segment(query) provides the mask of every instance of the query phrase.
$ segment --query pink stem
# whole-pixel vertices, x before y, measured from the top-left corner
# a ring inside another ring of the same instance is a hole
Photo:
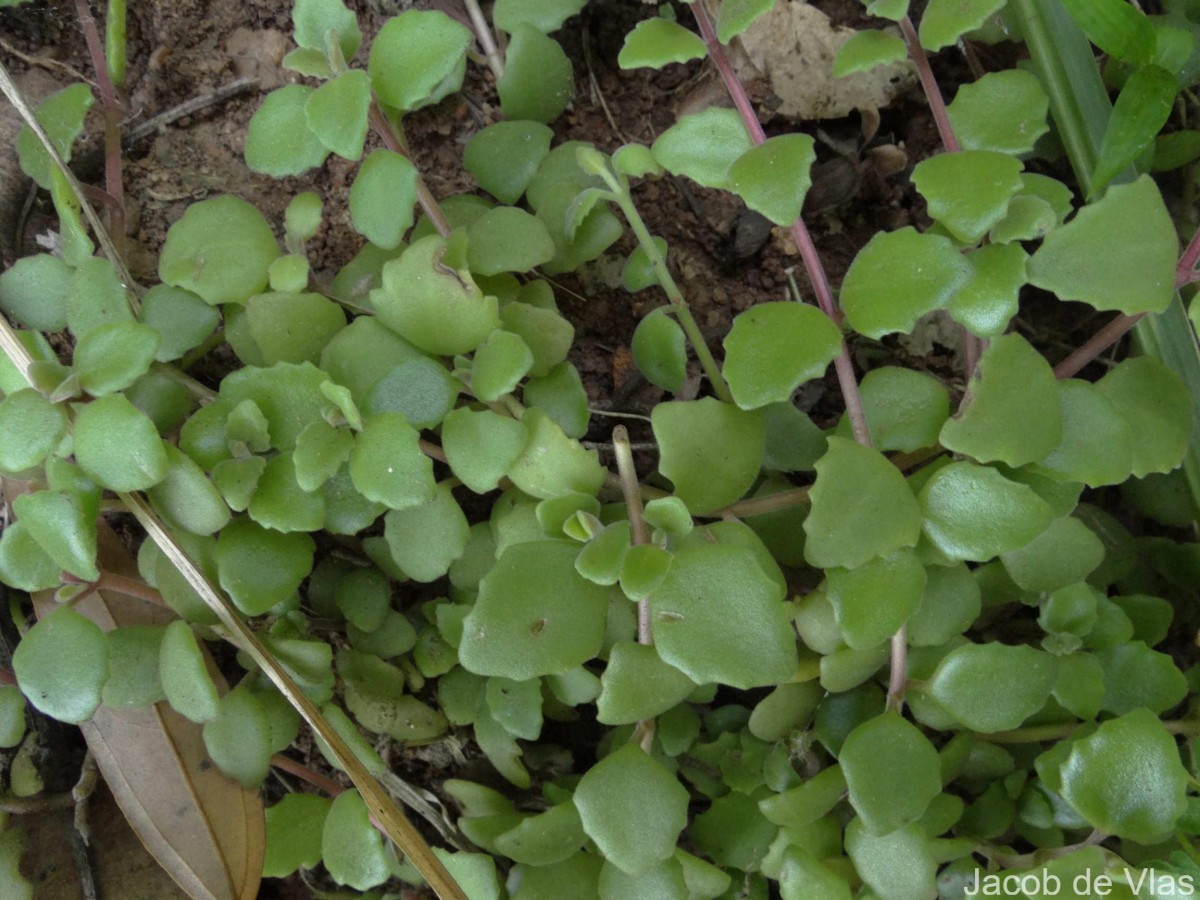
[[[947,152],[957,152],[960,148],[950,123],[946,106],[924,50],[920,43],[918,34],[909,17],[905,16],[899,23],[910,57],[917,69],[918,75],[942,142]]]

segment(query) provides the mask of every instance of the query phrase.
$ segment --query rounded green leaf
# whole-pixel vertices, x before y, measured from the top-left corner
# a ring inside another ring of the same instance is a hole
[[[1181,462],[1192,430],[1190,396],[1181,378],[1157,359],[1147,356],[1123,360],[1096,384],[1096,388],[1126,421],[1134,438],[1132,446],[1132,474],[1140,479],[1153,473],[1166,473],[1176,468]]]
[[[911,452],[937,443],[939,431],[949,415],[949,395],[944,385],[932,376],[915,370],[887,366],[869,371],[860,384],[860,394],[874,447],[881,451]],[[837,434],[848,439],[852,434],[848,416],[844,415],[838,425]]]
[[[170,444],[164,444],[168,466],[164,479],[148,491],[156,509],[172,524],[194,534],[203,535],[212,534],[224,527],[230,520],[230,512],[218,490],[201,469],[191,458]]]
[[[1036,470],[1057,478],[1079,482],[1095,487],[1119,483],[1128,479],[1132,472],[1135,441],[1131,423],[1095,385],[1078,379],[1063,379],[1057,382],[1063,421],[1063,437],[1058,446],[1035,466]],[[1156,453],[1161,448],[1155,447],[1150,451]]]
[[[574,338],[574,327],[553,308],[543,308],[524,302],[509,302],[501,311],[501,320],[505,329],[520,336],[533,354],[533,362],[529,373],[535,376],[543,376],[566,359]]]
[[[985,644],[964,644],[944,657],[928,682],[928,693],[965,726],[976,731],[986,733],[1015,729],[1044,705],[1055,683],[1057,674],[1056,659],[1045,652],[1026,646],[1010,646],[992,642]]]
[[[0,310],[25,327],[44,332],[59,331],[67,326],[67,298],[74,270],[60,258],[47,254],[37,254],[19,259],[0,275]]]
[[[921,512],[916,499],[901,473],[879,452],[838,437],[828,439],[828,452],[816,462],[817,479],[810,492],[811,510],[803,526],[806,534],[805,557],[811,565],[821,568],[841,567],[852,568],[901,548],[915,546],[921,531]]]
[[[15,685],[0,686],[0,748],[6,749],[16,747],[24,738],[27,728],[25,700],[19,688]]]
[[[549,499],[569,493],[595,494],[603,483],[606,470],[599,464],[597,451],[584,449],[577,441],[566,437],[561,428],[540,409],[529,408],[521,421],[529,436],[522,451],[507,473],[514,485],[531,496],[541,499]]]
[[[916,610],[921,602],[926,580],[925,569],[911,550],[901,549],[891,554],[868,561],[852,569],[833,568],[827,571],[826,594],[832,606],[846,644],[855,649],[870,649],[885,641],[901,627]]]
[[[834,60],[833,73],[835,78],[841,78],[855,73],[869,71],[878,66],[907,59],[907,48],[901,37],[876,29],[869,29],[854,34],[839,49]]]
[[[548,123],[557,118],[570,102],[574,93],[574,75],[571,63],[559,44],[529,24],[518,24],[511,33],[511,39],[506,51],[505,69],[496,86],[504,115],[510,119]]]
[[[510,33],[522,24],[528,24],[545,33],[556,31],[566,20],[580,12],[585,4],[585,0],[498,0],[494,5],[492,16],[496,27]]]
[[[909,644],[913,646],[941,646],[966,631],[974,622],[982,609],[980,586],[964,563],[952,567],[930,566],[926,571],[927,579],[919,607],[907,622]]]
[[[710,682],[728,684],[742,689],[785,682],[796,673],[796,639],[785,614],[778,585],[764,574],[752,551],[742,547],[704,543],[676,552],[671,567],[649,598],[655,646],[663,660],[699,684]],[[754,653],[744,653],[744,647],[755,647]]]
[[[77,343],[73,359],[73,369],[80,379],[81,387],[92,396],[102,396],[125,388],[147,371],[156,357],[160,341],[159,335],[152,327],[132,322],[116,322],[91,329]]]
[[[216,327],[220,320],[219,312],[194,293],[190,291],[160,283],[149,289],[143,298],[140,316],[142,323],[156,330],[161,338],[155,358],[159,362],[167,362],[178,358],[201,343]]]
[[[678,837],[687,823],[688,792],[671,773],[634,744],[628,743],[585,772],[573,797],[586,833],[594,841],[607,860],[627,874],[636,876],[647,872],[673,855]]]
[[[350,191],[349,202],[351,221],[355,229],[373,244],[384,249],[397,249],[401,244],[403,236],[413,223],[413,209],[417,199],[417,170],[407,158],[390,150],[380,148],[369,154],[360,167]]]
[[[116,628],[107,633],[110,675],[103,688],[102,696],[105,706],[125,709],[143,707],[165,699],[160,676],[161,643],[167,628],[161,625],[136,625]]]
[[[324,84],[308,97],[304,110],[305,120],[309,128],[326,149],[348,160],[356,161],[361,157],[368,128],[368,116],[371,100],[370,77],[361,69],[349,69]]]
[[[751,148],[752,143],[737,113],[732,109],[713,107],[702,112],[682,117],[656,140],[651,149],[655,159],[663,168],[676,175],[685,175],[702,186],[728,189],[730,169],[739,157]]]
[[[394,510],[425,503],[433,498],[435,490],[431,461],[420,449],[418,432],[401,416],[394,413],[382,413],[365,420],[363,430],[358,434],[350,459],[350,474],[355,487],[368,499],[383,503]]]
[[[1013,581],[1022,589],[1041,592],[1056,590],[1084,579],[1103,561],[1104,547],[1099,538],[1080,520],[1069,516],[1056,520],[1044,531],[1023,547],[1002,555],[1002,562]]]
[[[321,852],[325,868],[336,883],[349,886],[359,891],[365,891],[380,885],[390,877],[395,857],[384,844],[382,836],[371,823],[368,808],[356,789],[343,792],[335,798],[326,815],[322,833]]]
[[[1080,210],[1072,221],[1050,232],[1029,262],[1029,282],[1056,294],[1060,299],[1082,301],[1098,309],[1127,313],[1162,312],[1173,299],[1177,240],[1172,220],[1154,181],[1145,174],[1130,184],[1113,185],[1101,199]],[[1139,223],[1136,229],[1129,228],[1130,221]]]
[[[64,408],[52,403],[35,390],[27,388],[8,394],[0,404],[0,473],[16,476],[41,463],[58,445],[66,433],[67,417]]]
[[[1020,288],[1027,282],[1026,271],[1028,255],[1018,244],[993,244],[977,248],[966,257],[972,271],[971,279],[950,299],[949,312],[953,319],[978,336],[987,337],[1002,334],[1017,311]],[[1013,204],[1024,198],[1018,196],[1009,207],[1011,212]]]
[[[0,535],[0,580],[11,587],[30,592],[57,587],[61,581],[62,567],[54,561],[31,534],[30,530],[20,521],[10,522]]]
[[[1188,776],[1181,762],[1175,740],[1151,711],[1141,709],[1104,723],[1090,736],[1073,742],[1070,754],[1061,767],[1062,795],[1090,824],[1101,832],[1144,844],[1154,844],[1168,836],[1186,809]]]
[[[880,900],[912,900],[916,898],[933,898],[937,896],[937,877],[938,861],[934,858],[930,840],[921,826],[914,823],[883,836],[873,836],[860,818],[847,824],[845,840],[846,852],[862,880]]]
[[[685,334],[675,318],[668,313],[666,308],[659,308],[646,315],[635,329],[631,344],[631,352],[639,371],[653,384],[673,393],[678,392],[687,377],[687,351]]]
[[[353,58],[361,42],[361,34],[356,17],[340,0],[297,0],[292,11],[292,19],[296,43],[302,48],[318,51],[323,55],[329,52],[329,32],[334,32],[344,59],[348,61]]]
[[[202,732],[205,747],[209,756],[222,772],[250,791],[260,787],[269,769],[272,752],[270,722],[265,711],[251,691],[245,687],[239,687],[221,698],[215,717],[205,723]]]
[[[70,161],[75,140],[82,131],[87,113],[94,103],[91,87],[83,83],[75,83],[52,93],[38,104],[33,114],[64,162]],[[52,174],[58,167],[27,123],[20,130],[16,143],[21,169],[45,191],[52,188]]]
[[[485,493],[496,488],[500,480],[520,455],[530,436],[522,423],[489,410],[474,411],[464,406],[453,411],[444,420],[442,426],[442,445],[452,472],[469,488],[476,493]]]
[[[159,261],[158,274],[165,284],[190,290],[212,305],[242,301],[262,291],[267,284],[269,265],[282,254],[269,224],[255,207],[237,197],[226,195],[192,204],[170,228]]]
[[[655,16],[638,22],[634,29],[626,34],[624,44],[618,56],[618,66],[624,70],[641,67],[660,68],[670,63],[680,63],[702,57],[707,53],[704,43],[700,37],[675,22]]]
[[[841,302],[848,322],[858,332],[872,338],[879,338],[894,332],[910,332],[918,319],[927,313],[946,306],[955,292],[965,285],[971,277],[971,267],[951,240],[939,235],[919,233],[910,226],[895,232],[877,234],[856,256],[843,280]]]
[[[288,794],[265,811],[267,848],[263,868],[263,877],[280,878],[287,877],[300,868],[314,868],[321,860],[321,839],[325,818],[331,806],[332,800],[317,795],[296,792]]]
[[[1096,657],[1103,668],[1104,692],[1101,709],[1119,715],[1143,708],[1157,714],[1162,713],[1178,705],[1188,695],[1188,680],[1169,655],[1152,650],[1141,641],[1131,641],[1098,651]]]
[[[493,275],[502,272],[525,272],[550,260],[555,252],[554,244],[546,227],[541,220],[518,208],[501,206],[487,211],[468,226],[468,265],[472,272],[483,275]]]
[[[726,355],[723,371],[737,406],[747,410],[790,399],[793,392],[803,383],[822,376],[831,361],[842,351],[841,331],[824,313],[812,306],[784,301],[757,304],[735,317],[731,331],[724,340]]]
[[[219,693],[207,666],[207,654],[202,650],[191,625],[181,619],[168,624],[160,645],[160,679],[166,699],[176,711],[196,723],[203,723],[215,718],[219,709]]]
[[[279,178],[300,174],[321,165],[330,151],[308,125],[305,109],[310,99],[315,93],[315,89],[304,85],[291,84],[277,89],[268,94],[250,121],[245,144],[246,165],[253,171]]]
[[[372,87],[382,102],[401,111],[410,111],[437,102],[460,87],[465,73],[465,54],[472,41],[471,31],[442,12],[409,9],[389,19],[372,42],[368,66]]]
[[[291,596],[311,570],[315,544],[306,533],[282,533],[264,528],[248,518],[243,517],[234,520],[220,532],[216,550],[217,569],[220,583],[240,610],[247,615],[259,615]]]
[[[449,355],[473,351],[499,323],[497,298],[484,296],[467,271],[453,268],[441,262],[447,251],[446,242],[438,236],[428,236],[409,246],[399,258],[388,262],[383,266],[381,287],[371,291],[370,297],[380,321],[418,348],[434,354]]]
[[[947,110],[955,135],[964,149],[991,150],[1004,153],[1021,154],[1030,152],[1038,139],[1049,131],[1047,119],[1049,100],[1036,75],[1023,69],[1008,69],[985,74],[977,80],[962,85]]]
[[[583,829],[579,814],[572,802],[568,801],[559,804],[542,813],[525,818],[515,827],[499,835],[495,840],[495,851],[519,863],[538,866],[548,866],[568,859],[581,849],[587,839]]]
[[[70,285],[67,302],[67,324],[76,339],[81,338],[94,328],[104,324],[123,321],[131,321],[133,317],[129,301],[129,294],[110,262],[102,257],[89,257],[81,262],[76,268]]]
[[[1014,467],[1042,460],[1062,441],[1062,413],[1055,376],[1049,364],[1023,337],[1014,333],[992,339],[980,360],[977,373],[969,382],[967,399],[956,416],[946,421],[939,434],[942,445],[955,452],[968,455],[982,462],[1001,461]]]
[[[1003,553],[1021,548],[1044,530],[1054,518],[1051,509],[1030,487],[1009,480],[994,469],[965,462],[948,464],[934,474],[920,492],[919,499],[923,512],[925,533],[939,550],[951,559],[983,562]]]
[[[546,375],[527,379],[522,392],[523,401],[527,406],[541,409],[561,428],[567,437],[579,439],[585,435],[591,422],[587,395],[576,367],[568,361],[564,361],[550,369]]]
[[[624,641],[614,645],[610,650],[609,660],[601,679],[601,691],[597,700],[597,717],[600,722],[610,725],[628,724],[659,715],[684,700],[696,687],[696,683],[676,668],[664,662],[656,650],[651,646]]]
[[[116,491],[142,490],[153,486],[166,477],[168,462],[163,442],[151,421],[120,394],[113,394],[82,405],[77,413],[74,428],[76,461],[88,476],[101,485]]]
[[[59,568],[87,581],[94,581],[100,577],[96,564],[97,545],[95,500],[90,501],[79,492],[68,490],[44,490],[19,496],[13,501],[12,508],[27,534]]]
[[[310,362],[315,364],[320,358],[322,351],[332,337],[346,325],[345,315],[340,306],[322,295],[314,293],[286,293],[272,292],[251,297],[245,307],[246,322],[251,336],[262,358],[262,365],[270,366],[280,362],[295,363]]]
[[[536,541],[509,546],[481,582],[477,601],[463,623],[463,635],[458,652],[464,668],[481,675],[497,675],[519,680],[566,671],[594,657],[601,649],[612,591],[584,579],[575,571],[574,561],[579,545],[565,541]]]
[[[968,244],[976,243],[1004,216],[1011,199],[1023,186],[1020,174],[1023,166],[1020,160],[1008,154],[985,150],[963,150],[955,153],[943,153],[918,163],[911,175],[914,184],[925,199],[930,216],[945,227],[956,239]]]
[[[321,494],[305,491],[298,485],[292,456],[281,454],[269,459],[258,480],[256,489],[246,510],[253,520],[264,527],[282,532],[315,531],[321,528],[324,520],[324,502]]]
[[[436,495],[429,502],[399,510],[390,510],[385,516],[385,536],[393,559],[409,578],[424,583],[433,581],[447,573],[451,564],[463,554],[469,535],[469,523],[453,496],[449,482],[438,486]]]
[[[464,152],[464,166],[480,186],[504,203],[513,204],[519,200],[548,152],[553,133],[547,126],[537,122],[519,120],[498,122],[484,128],[471,137]]]
[[[712,512],[742,497],[759,474],[763,451],[764,433],[761,415],[743,410],[712,398],[698,400],[660,403],[652,412],[652,428],[660,449],[660,470],[675,486],[675,495],[685,502],[693,514],[700,515]]]
[[[35,624],[23,637],[12,655],[12,666],[19,686],[29,702],[42,712],[61,721],[77,724],[89,720],[100,703],[103,684],[108,678],[108,644],[105,635],[95,624],[69,607],[60,607]]]
[[[298,439],[293,457],[296,481],[299,488],[306,491],[315,491],[336,474],[349,457],[354,445],[353,432],[347,427],[336,428],[321,420],[308,426]]]
[[[937,751],[919,729],[895,712],[886,712],[859,725],[847,736],[838,755],[838,761],[848,789],[850,802],[868,831],[880,837],[921,818],[930,802],[942,791],[941,769]]]
[[[535,741],[539,737],[543,721],[542,713],[543,699],[540,679],[535,678],[522,681],[501,677],[492,677],[486,680],[485,700],[489,714],[514,737]],[[575,846],[571,851],[577,850],[580,846]]]
[[[919,34],[921,46],[930,51],[936,51],[956,43],[961,36],[982,26],[986,20],[1004,6],[1005,0],[931,0],[921,19]]]

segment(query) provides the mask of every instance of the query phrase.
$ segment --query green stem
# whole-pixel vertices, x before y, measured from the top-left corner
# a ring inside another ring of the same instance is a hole
[[[1007,744],[1037,743],[1061,740],[1070,736],[1080,727],[1079,723],[1063,723],[1050,725],[1033,726],[1007,731],[976,735],[981,739],[992,743]],[[1169,734],[1188,736],[1200,735],[1200,719],[1181,719],[1161,722]]]
[[[105,24],[105,56],[109,78],[116,92],[124,92],[127,66],[127,49],[126,31],[127,9],[126,0],[109,0]]]

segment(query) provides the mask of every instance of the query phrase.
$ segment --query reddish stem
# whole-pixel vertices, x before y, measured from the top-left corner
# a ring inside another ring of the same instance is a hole
[[[1200,259],[1200,229],[1198,229],[1185,249],[1178,262],[1176,272],[1176,287],[1180,287],[1196,279],[1200,274],[1195,271],[1197,263]]]
[[[910,57],[917,69],[918,75],[942,142],[947,152],[957,152],[960,148],[950,123],[945,103],[931,68],[927,55],[920,43],[918,34],[909,17],[905,16],[899,24]]]
[[[416,177],[416,184],[419,205],[442,237],[447,237],[452,229],[440,206],[418,170]],[[388,149],[411,160],[409,153],[397,136],[377,102],[372,102],[369,116],[370,124]]]
[[[1138,323],[1144,313],[1133,315],[1121,315],[1111,321],[1075,351],[1053,368],[1056,378],[1068,378],[1073,376],[1085,366],[1118,341]]]
[[[283,754],[276,754],[271,759],[271,765],[302,779],[312,786],[334,798],[345,790],[343,786],[324,775]]]
[[[710,58],[717,69],[753,143],[762,145],[766,137],[756,113],[717,36],[713,22],[702,0],[697,0],[691,6]],[[840,319],[828,277],[814,243],[801,217],[791,225],[791,231],[815,294],[818,307],[837,325]],[[840,354],[833,362],[855,439],[864,446],[871,447],[872,443],[855,376],[846,346],[843,340]]]

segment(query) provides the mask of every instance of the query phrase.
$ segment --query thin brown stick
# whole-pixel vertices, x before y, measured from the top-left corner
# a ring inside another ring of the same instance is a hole
[[[1144,313],[1133,315],[1121,315],[1111,321],[1066,358],[1053,368],[1056,378],[1068,378],[1073,376],[1107,349],[1115,344],[1139,322]]]
[[[504,63],[496,43],[494,35],[479,5],[478,0],[464,0],[464,4],[471,22],[472,28],[484,53],[488,66],[498,81],[504,75]]]

